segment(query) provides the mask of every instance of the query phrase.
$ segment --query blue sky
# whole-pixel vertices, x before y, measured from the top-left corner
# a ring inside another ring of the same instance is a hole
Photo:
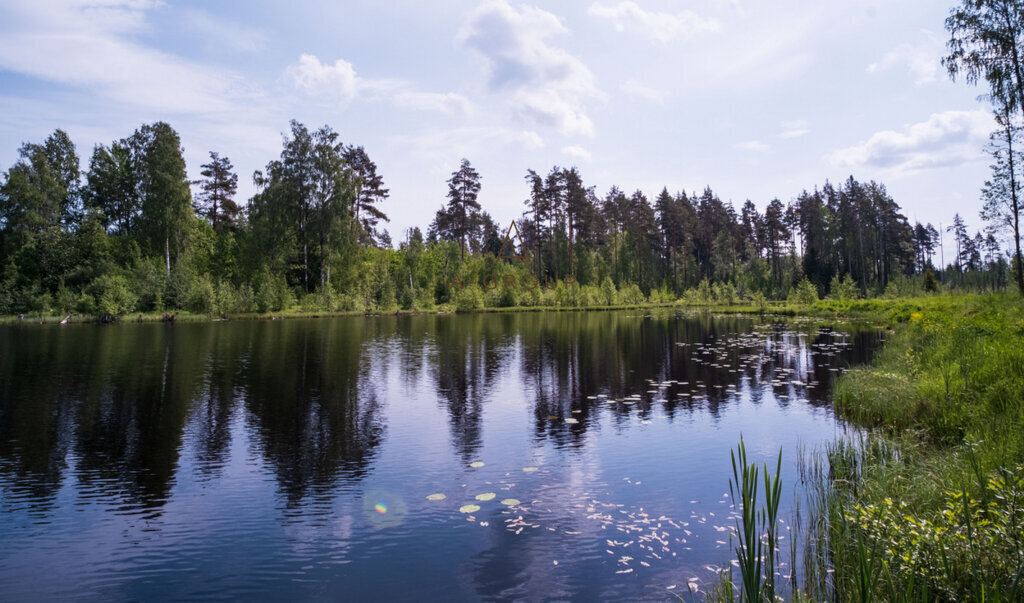
[[[520,215],[528,191],[523,179],[528,167],[544,173],[554,165],[576,165],[602,196],[613,183],[628,192],[701,191],[706,185],[738,207],[749,198],[762,209],[775,196],[787,203],[805,188],[849,177],[882,181],[910,219],[949,224],[955,211],[964,215],[972,229],[980,228],[978,196],[990,164],[983,149],[993,122],[977,88],[951,82],[939,63],[947,37],[942,23],[954,0],[703,1],[597,0],[535,4],[501,0],[458,2],[185,2],[141,0],[1,0],[0,5],[0,166],[11,166],[22,141],[40,141],[57,126],[69,132],[85,165],[94,145],[127,136],[141,124],[164,119],[180,132],[191,178],[212,149],[231,158],[240,176],[239,201],[252,195],[251,173],[277,157],[290,118],[314,127],[328,123],[348,142],[365,146],[392,192],[384,207],[395,242],[410,225],[426,227],[444,200],[446,180],[466,156],[482,175],[481,203],[501,224]]]

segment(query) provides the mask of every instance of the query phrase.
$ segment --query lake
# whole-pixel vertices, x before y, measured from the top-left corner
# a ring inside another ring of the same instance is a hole
[[[843,324],[686,314],[664,310],[363,317],[188,323],[0,327],[0,600],[71,598],[93,600],[209,598],[391,600],[568,599],[580,600],[673,599],[691,587],[703,593],[734,556],[729,533],[736,520],[729,496],[730,454],[743,435],[751,459],[772,464],[783,449],[783,518],[789,523],[796,495],[798,446],[819,446],[845,430],[830,406],[831,381],[847,367],[867,361],[884,334],[875,329]],[[788,524],[781,547],[788,562]]]

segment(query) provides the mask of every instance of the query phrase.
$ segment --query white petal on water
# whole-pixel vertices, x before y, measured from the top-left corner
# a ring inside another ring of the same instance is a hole
[[[532,467],[525,467],[524,466],[523,471],[529,473],[538,471],[538,467],[534,467],[530,466]]]
[[[578,424],[579,422],[577,419],[573,418],[567,418],[565,421],[565,423],[570,424]]]

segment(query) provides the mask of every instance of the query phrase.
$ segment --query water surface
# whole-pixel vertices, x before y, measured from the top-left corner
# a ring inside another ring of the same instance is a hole
[[[92,600],[210,598],[283,599],[491,599],[664,600],[691,587],[704,591],[731,558],[730,452],[743,434],[750,456],[763,461],[783,450],[784,507],[792,504],[798,444],[814,446],[843,430],[829,404],[832,379],[843,369],[868,358],[880,334],[848,325],[683,315],[664,310],[649,316],[635,311],[353,318],[244,322],[0,327],[0,600],[72,598]]]

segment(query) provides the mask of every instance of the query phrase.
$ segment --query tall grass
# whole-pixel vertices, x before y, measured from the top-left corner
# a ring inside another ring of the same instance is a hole
[[[852,371],[836,384],[836,410],[854,423],[872,428],[867,432],[846,437],[815,453],[801,455],[801,479],[805,482],[806,507],[802,522],[804,579],[798,596],[814,600],[871,601],[963,600],[1024,601],[1024,303],[1011,296],[962,296],[893,301],[889,317],[901,322],[871,366]]]
[[[729,483],[731,499],[739,506],[740,515],[736,523],[737,544],[735,551],[742,583],[738,592],[740,601],[756,602],[776,600],[778,587],[776,580],[778,566],[777,562],[779,513],[782,487],[780,479],[782,454],[780,449],[774,473],[770,472],[766,463],[760,467],[748,459],[742,436],[736,450],[731,452],[733,476]],[[709,600],[732,601],[737,592],[732,581],[732,569],[721,574],[721,579],[707,596]],[[760,503],[758,491],[763,484],[764,503]]]

